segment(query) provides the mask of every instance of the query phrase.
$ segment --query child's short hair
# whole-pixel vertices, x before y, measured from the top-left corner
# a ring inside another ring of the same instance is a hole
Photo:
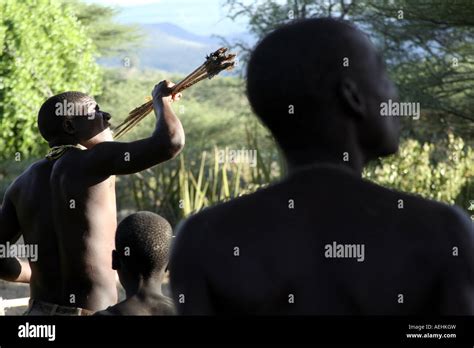
[[[115,242],[117,251],[120,257],[127,266],[146,277],[150,276],[154,272],[159,272],[167,266],[172,236],[172,228],[168,221],[159,215],[151,212],[143,211],[131,215],[127,217],[118,225]]]

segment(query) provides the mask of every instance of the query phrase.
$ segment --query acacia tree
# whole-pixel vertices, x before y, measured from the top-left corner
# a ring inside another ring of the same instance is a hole
[[[91,38],[101,57],[121,54],[139,47],[144,37],[144,33],[135,25],[125,25],[114,20],[119,11],[117,8],[91,3],[85,3],[78,0],[63,0],[63,6],[68,7],[84,28],[88,37]]]
[[[436,141],[450,130],[463,137],[469,145],[473,146],[474,116],[472,112],[474,105],[474,6],[472,1],[464,0],[449,2],[416,1],[338,0],[315,1],[311,0],[289,0],[285,2],[274,0],[251,2],[239,0],[227,0],[226,4],[230,19],[246,17],[249,31],[260,39],[280,25],[299,19],[321,17],[333,17],[352,21],[369,34],[384,55],[392,77],[398,85],[402,99],[420,103],[426,115],[417,122],[403,120],[407,135],[413,136],[422,141]],[[241,52],[240,58],[244,66],[251,48],[243,41],[232,43]]]
[[[401,97],[406,100],[420,103],[426,114],[417,122],[404,122],[405,133],[423,141],[437,142],[439,138],[444,138],[451,131],[463,137],[470,146],[474,145],[473,133],[474,129],[474,89],[474,3],[464,0],[449,2],[419,1],[401,1],[383,2],[371,0],[367,2],[370,10],[363,11],[359,7],[353,15],[353,21],[364,24],[368,31],[374,34],[375,39],[388,62],[392,77],[398,85]]]
[[[0,3],[0,139],[0,157],[7,160],[17,159],[19,155],[26,157],[40,155],[46,146],[37,129],[36,121],[38,110],[46,98],[66,90],[79,90],[94,95],[100,91],[101,77],[99,69],[95,61],[97,51],[84,29],[69,8],[61,6],[59,2],[43,0],[28,0],[20,2],[13,0],[5,0]]]
[[[473,199],[474,184],[472,168],[474,164],[472,148],[474,144],[474,114],[474,93],[473,89],[474,75],[474,6],[471,0],[462,0],[449,2],[411,1],[400,0],[386,1],[368,0],[364,1],[348,0],[288,0],[284,1],[272,0],[253,2],[242,0],[226,0],[230,19],[246,17],[249,31],[260,39],[280,25],[299,19],[321,17],[331,17],[350,20],[368,33],[385,57],[392,78],[398,86],[402,100],[421,103],[422,115],[419,120],[402,119],[404,131],[403,138],[407,140],[402,144],[400,153],[372,164],[365,172],[366,177],[382,184],[450,203],[456,201],[466,209],[471,206],[469,201]],[[235,42],[234,47],[240,51],[240,58],[244,66],[252,49],[244,42]]]

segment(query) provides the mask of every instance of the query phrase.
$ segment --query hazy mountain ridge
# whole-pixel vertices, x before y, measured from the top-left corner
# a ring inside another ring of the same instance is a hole
[[[216,36],[207,36],[195,34],[184,29],[172,23],[165,22],[161,23],[143,24],[140,27],[145,34],[145,38],[141,47],[133,52],[128,52],[119,57],[103,58],[99,59],[99,63],[108,67],[123,65],[124,59],[127,58],[131,60],[131,65],[141,69],[149,68],[172,72],[183,73],[188,73],[204,61],[206,55],[223,45],[222,39]],[[245,32],[230,35],[224,39],[231,41],[241,40],[252,44],[252,37]]]

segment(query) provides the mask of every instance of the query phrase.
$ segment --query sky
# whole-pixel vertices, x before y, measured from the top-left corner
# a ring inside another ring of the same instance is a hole
[[[117,16],[117,20],[124,23],[148,23],[169,22],[177,25],[188,31],[201,35],[226,35],[234,33],[246,32],[245,21],[241,20],[237,24],[226,17],[227,12],[223,6],[224,0],[84,0],[88,3],[95,3],[119,8],[121,13]]]

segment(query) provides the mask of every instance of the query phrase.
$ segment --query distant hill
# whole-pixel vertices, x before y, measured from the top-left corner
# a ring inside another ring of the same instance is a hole
[[[216,43],[217,39],[212,37],[208,36],[197,35],[186,30],[174,24],[165,22],[164,23],[144,24],[141,26],[152,35],[157,34],[159,35],[164,34],[178,38],[186,41],[197,42],[202,44],[206,44],[211,45]]]
[[[219,37],[197,35],[186,30],[174,24],[165,22],[163,23],[143,24],[141,27],[146,36],[141,48],[126,55],[131,59],[133,65],[139,68],[150,68],[179,73],[187,73],[203,62],[207,54],[222,46],[222,41]],[[111,58],[100,58],[99,63],[106,66],[120,66],[124,57],[113,57]],[[248,33],[235,33],[225,38],[229,41],[240,40],[251,43],[252,38]]]

